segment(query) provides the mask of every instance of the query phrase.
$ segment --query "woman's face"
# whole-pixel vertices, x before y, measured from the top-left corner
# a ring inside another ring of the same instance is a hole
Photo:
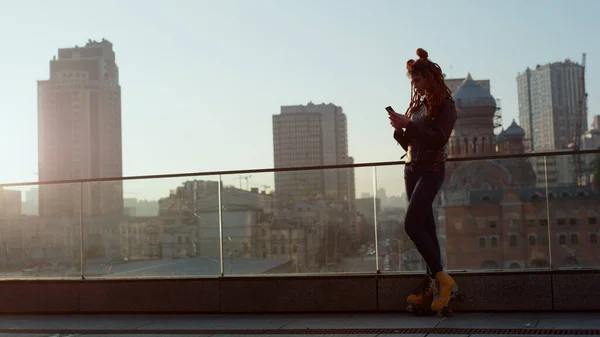
[[[428,87],[428,82],[427,78],[422,76],[422,74],[418,73],[411,73],[410,78],[412,84],[420,95],[425,95],[425,93]]]

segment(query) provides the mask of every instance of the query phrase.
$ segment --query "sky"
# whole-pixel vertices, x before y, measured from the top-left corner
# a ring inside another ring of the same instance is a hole
[[[587,53],[586,84],[589,97],[589,120],[600,111],[600,46],[598,42],[600,1],[588,0],[567,1],[549,0],[456,1],[352,0],[174,0],[170,1],[140,0],[69,1],[63,0],[0,0],[0,35],[2,42],[0,86],[0,157],[4,159],[0,172],[0,183],[37,181],[37,81],[49,78],[49,62],[58,50],[105,38],[114,44],[122,92],[123,176],[273,167],[272,116],[284,105],[331,103],[342,106],[348,118],[349,151],[357,163],[399,160],[403,152],[393,139],[385,107],[390,105],[403,112],[409,102],[410,86],[405,69],[406,59],[415,58],[415,49],[424,48],[450,78],[463,77],[470,72],[474,79],[489,79],[493,96],[501,101],[503,122],[507,127],[515,117],[518,122],[516,76],[527,68],[568,58],[580,63],[583,51]],[[125,197],[155,199],[164,196],[185,178],[125,182]],[[378,168],[378,187],[386,189],[388,195],[401,194],[404,188],[402,166]],[[358,168],[356,172],[357,195],[373,190],[372,168]],[[272,174],[255,174],[248,178],[248,187],[273,186]],[[223,176],[225,184],[240,184],[240,176]]]

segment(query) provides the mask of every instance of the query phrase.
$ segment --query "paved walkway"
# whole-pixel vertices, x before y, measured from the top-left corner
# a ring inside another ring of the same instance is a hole
[[[425,317],[418,317],[405,313],[384,314],[298,314],[248,315],[124,315],[0,315],[0,336],[32,337],[51,336],[55,337],[90,336],[262,336],[333,336],[440,336],[444,335],[461,336],[542,335],[600,335],[600,313],[463,313],[457,313],[451,318]]]

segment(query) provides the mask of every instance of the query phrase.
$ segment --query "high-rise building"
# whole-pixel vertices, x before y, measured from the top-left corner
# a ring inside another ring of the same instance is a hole
[[[579,64],[566,59],[564,62],[556,62],[544,65],[539,65],[534,69],[529,68],[517,77],[520,125],[526,130],[526,138],[530,140],[529,151],[548,151],[566,149],[576,135],[575,130],[579,116],[579,109],[580,93],[585,92],[585,84],[581,85],[579,78],[584,68]],[[580,130],[579,135],[583,134],[587,128],[587,111],[584,100],[583,114],[581,115]]]
[[[38,140],[39,180],[44,181],[117,177],[122,177],[121,90],[119,83],[119,75],[112,43],[104,39],[99,42],[89,40],[85,47],[59,49],[57,55],[50,62],[50,79],[38,81]],[[123,215],[123,195],[121,182],[99,182],[80,184],[53,184],[40,186],[40,196],[39,200],[41,216],[75,216],[82,210],[86,216]]]
[[[347,120],[342,108],[333,104],[318,104],[309,103],[306,105],[282,106],[280,115],[273,115],[273,128],[274,162],[275,168],[353,164],[353,158],[348,156],[348,141]],[[354,171],[350,168],[338,169],[282,172],[275,173],[275,192],[279,201],[284,202],[320,199],[328,199],[353,201],[355,197]]]

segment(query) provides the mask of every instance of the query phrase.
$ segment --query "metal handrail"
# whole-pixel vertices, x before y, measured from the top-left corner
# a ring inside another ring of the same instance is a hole
[[[80,183],[118,181],[134,180],[157,179],[199,176],[206,176],[229,175],[278,172],[300,171],[368,167],[388,166],[397,165],[405,165],[405,160],[393,161],[370,162],[350,164],[315,166],[251,169],[212,171],[149,175],[97,178],[44,181],[34,181],[14,183],[6,183],[0,184],[0,187],[9,187],[42,185]],[[543,157],[575,155],[600,154],[600,148],[589,150],[567,150],[540,152],[513,154],[502,154],[482,156],[473,156],[449,158],[446,162],[456,162],[507,159]]]

